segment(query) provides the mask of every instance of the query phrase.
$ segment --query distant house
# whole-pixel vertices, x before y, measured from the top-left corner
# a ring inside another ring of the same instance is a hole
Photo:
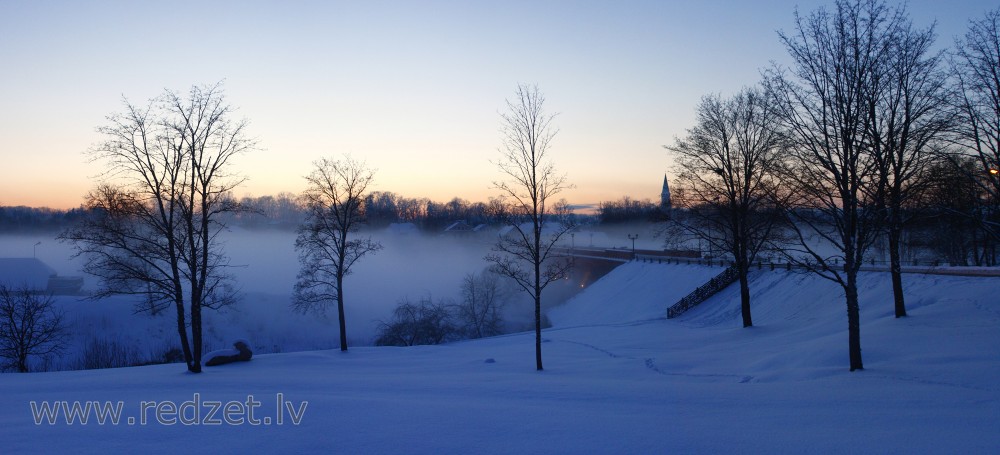
[[[47,290],[49,279],[56,275],[56,271],[36,258],[0,258],[0,284],[10,289],[18,288],[27,288],[31,290],[40,291]]]
[[[392,223],[386,228],[386,232],[391,235],[404,236],[419,235],[419,229],[416,225],[412,223],[407,222],[405,223]]]
[[[474,228],[470,225],[464,220],[459,220],[449,225],[444,229],[443,233],[450,235],[461,235],[468,234],[472,233]]]
[[[26,289],[37,292],[47,292],[55,294],[75,294],[79,292],[83,284],[83,277],[64,277],[58,276],[55,270],[36,258],[0,258],[0,284],[10,289]]]

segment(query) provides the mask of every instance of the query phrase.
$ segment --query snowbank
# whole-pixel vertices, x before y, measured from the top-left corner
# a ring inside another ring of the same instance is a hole
[[[696,265],[666,265],[629,262],[618,267],[592,285],[584,292],[548,312],[548,316],[554,327],[565,327],[579,325],[631,322],[665,317],[667,308],[710,279],[722,272],[725,268]]]

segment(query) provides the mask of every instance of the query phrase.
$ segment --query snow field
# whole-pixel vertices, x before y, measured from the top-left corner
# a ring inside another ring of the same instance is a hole
[[[1000,445],[1000,309],[995,302],[998,279],[905,275],[910,316],[899,321],[892,316],[891,287],[886,274],[866,273],[861,276],[861,338],[866,370],[848,373],[846,313],[838,286],[815,277],[785,272],[754,272],[752,286],[755,328],[741,329],[737,287],[731,287],[675,320],[662,319],[666,307],[721,270],[707,267],[631,263],[621,266],[550,314],[554,326],[543,333],[545,372],[534,372],[532,332],[443,345],[406,348],[353,348],[347,354],[335,350],[255,355],[252,361],[206,369],[202,375],[187,374],[178,364],[106,370],[0,375],[0,425],[6,453],[46,451],[176,453],[195,447],[197,452],[472,453],[825,453],[998,453]],[[29,402],[45,400],[122,400],[127,414],[136,415],[141,401],[189,401],[196,392],[203,400],[240,401],[253,394],[264,416],[274,417],[278,393],[295,405],[308,401],[300,424],[263,425],[101,425],[33,424]]]

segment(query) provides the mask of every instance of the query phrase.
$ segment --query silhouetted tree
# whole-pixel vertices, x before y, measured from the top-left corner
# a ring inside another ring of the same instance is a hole
[[[778,221],[778,176],[782,154],[787,148],[787,141],[778,129],[776,114],[767,97],[759,89],[744,89],[732,98],[724,99],[716,95],[703,97],[697,109],[697,125],[687,131],[687,136],[666,147],[675,154],[677,167],[677,196],[673,204],[688,210],[679,226],[715,247],[732,255],[739,278],[741,293],[741,311],[744,327],[752,326],[748,272],[759,252],[772,240],[775,225]]]
[[[926,29],[914,29],[902,6],[887,21],[885,35],[870,44],[886,50],[875,64],[870,81],[864,81],[863,92],[868,114],[865,121],[867,146],[875,159],[884,188],[881,201],[890,257],[890,270],[893,287],[895,317],[906,316],[901,269],[901,247],[904,228],[909,218],[906,214],[908,205],[913,203],[927,183],[925,169],[932,160],[934,142],[939,141],[951,122],[951,114],[944,107],[948,98],[947,78],[940,65],[941,53],[932,51],[934,40],[933,27]]]
[[[850,371],[863,369],[860,340],[860,324],[857,279],[864,257],[878,236],[882,219],[881,205],[885,184],[866,138],[866,124],[869,106],[866,98],[879,74],[881,61],[890,58],[892,34],[903,16],[898,11],[892,12],[878,0],[838,0],[832,13],[821,7],[807,17],[796,15],[796,31],[790,35],[781,31],[780,36],[791,57],[793,66],[787,73],[779,70],[771,72],[768,83],[783,124],[792,143],[787,178],[797,199],[787,213],[799,244],[788,251],[789,259],[842,286],[847,305]],[[831,244],[837,253],[826,254],[822,244]]]
[[[991,215],[984,218],[985,226],[996,239],[1000,239],[1000,167],[1000,7],[986,13],[985,17],[970,22],[969,29],[963,38],[956,41],[954,54],[951,60],[951,70],[959,90],[958,119],[955,139],[961,153],[975,158],[979,166],[971,169],[961,166],[956,160],[956,170],[968,170],[970,181],[981,187],[989,196],[984,209]]]
[[[14,367],[20,372],[29,372],[29,358],[59,354],[64,349],[67,335],[62,313],[55,308],[54,301],[50,295],[36,293],[26,288],[20,289],[11,289],[4,285],[0,285],[0,357],[7,359],[9,363],[4,367]]]
[[[352,266],[365,255],[376,252],[382,248],[381,244],[368,237],[356,238],[356,232],[363,222],[363,204],[366,190],[374,179],[374,171],[361,162],[346,157],[340,160],[323,159],[314,163],[315,169],[306,177],[308,187],[301,197],[307,211],[306,222],[300,227],[295,246],[300,258],[301,267],[294,290],[293,307],[300,311],[315,311],[323,313],[331,303],[336,302],[339,325],[341,351],[348,350],[344,306],[344,277],[350,274]]]
[[[518,85],[514,101],[507,100],[507,112],[502,113],[502,132],[501,159],[497,164],[505,179],[494,184],[502,192],[504,220],[510,230],[500,236],[494,248],[494,253],[487,256],[486,260],[492,263],[491,270],[514,280],[534,300],[536,369],[543,370],[541,344],[541,307],[542,291],[551,283],[566,275],[570,262],[555,255],[553,249],[560,238],[570,230],[571,226],[551,220],[553,214],[552,197],[569,187],[563,174],[558,174],[548,155],[551,140],[557,132],[552,126],[553,115],[544,112],[544,97],[536,86]]]
[[[176,311],[177,329],[188,371],[201,372],[203,308],[219,308],[235,301],[235,292],[225,271],[227,262],[218,234],[225,229],[224,214],[243,209],[229,195],[243,180],[229,172],[235,157],[254,148],[256,143],[246,135],[246,121],[233,119],[234,109],[226,103],[220,86],[192,87],[186,98],[168,90],[144,108],[125,101],[125,112],[109,116],[109,125],[97,129],[106,139],[90,151],[94,159],[105,163],[107,180],[86,196],[88,216],[62,234],[61,238],[74,243],[77,253],[85,258],[84,270],[100,279],[100,287],[94,297],[122,294],[144,296],[149,304],[146,308],[156,310],[173,305]]]

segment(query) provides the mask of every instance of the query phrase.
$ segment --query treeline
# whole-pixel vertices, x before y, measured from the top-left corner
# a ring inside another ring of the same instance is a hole
[[[500,222],[502,214],[499,202],[495,200],[488,202],[473,202],[457,197],[447,202],[439,202],[424,198],[413,198],[386,191],[376,191],[366,195],[362,202],[361,215],[367,227],[377,229],[386,227],[394,223],[412,223],[423,231],[440,231],[456,221],[462,220],[472,226],[480,224],[495,224]],[[232,215],[234,224],[249,227],[266,226],[295,228],[301,225],[307,213],[305,206],[292,193],[282,193],[277,196],[245,197],[239,200],[240,205],[246,209]]]
[[[496,199],[491,198],[489,202],[472,202],[457,197],[443,203],[430,200],[426,198],[409,198],[390,192],[372,192],[364,198],[364,215],[367,225],[374,227],[384,227],[392,223],[411,222],[426,230],[439,230],[458,220],[463,220],[471,226],[482,224],[495,224],[501,221],[503,214],[502,204]]]
[[[22,206],[0,206],[0,232],[11,233],[47,231],[57,231],[79,219],[86,212],[80,208],[66,210],[62,210],[43,207],[39,208]]]
[[[472,226],[483,224],[494,225],[501,223],[504,217],[502,201],[492,198],[486,202],[471,202],[458,196],[446,202],[433,201],[427,198],[411,198],[389,191],[376,191],[366,195],[363,201],[362,211],[366,226],[373,228],[383,228],[395,223],[412,223],[424,231],[440,231],[457,221],[461,220]],[[245,197],[239,201],[248,210],[235,216],[240,226],[261,226],[265,225],[293,227],[300,225],[305,215],[304,209],[293,193],[282,193],[277,196]],[[593,217],[577,214],[573,215],[583,222],[591,221],[606,225],[634,222],[655,222],[664,220],[665,214],[658,205],[648,199],[640,200],[625,196],[617,200],[600,202]]]
[[[488,202],[473,202],[457,197],[445,202],[439,202],[424,198],[412,198],[386,191],[368,193],[363,201],[362,212],[365,223],[369,228],[383,228],[395,223],[412,223],[424,231],[440,231],[457,221],[462,220],[472,226],[483,224],[493,225],[502,222],[502,206],[498,200],[492,199]],[[222,219],[227,225],[251,228],[262,228],[266,227],[295,229],[302,224],[307,212],[297,195],[286,191],[277,195],[247,196],[232,200],[238,204],[239,210],[226,213]],[[17,207],[0,207],[0,232],[58,231],[70,226],[88,211],[83,207],[66,210],[49,208]]]
[[[632,222],[652,222],[664,220],[665,214],[658,204],[653,203],[649,199],[641,200],[632,199],[630,196],[625,196],[619,200],[599,202],[597,212],[597,218],[600,224],[618,224]]]

